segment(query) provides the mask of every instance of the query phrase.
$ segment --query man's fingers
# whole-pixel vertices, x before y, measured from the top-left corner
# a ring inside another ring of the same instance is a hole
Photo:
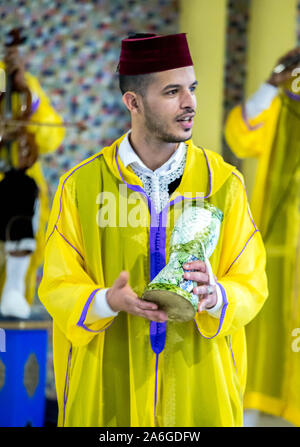
[[[126,271],[122,271],[119,276],[115,281],[112,288],[115,289],[120,289],[124,287],[127,283],[129,279],[129,273]]]
[[[126,271],[122,271],[119,276],[115,281],[111,289],[107,293],[107,297],[108,303],[113,310],[124,311],[133,315],[139,316],[157,322],[163,322],[167,321],[168,317],[166,313],[162,310],[158,310],[158,304],[150,302],[140,299],[137,294],[133,292],[129,286],[123,290],[122,290],[127,284],[129,280],[129,273]],[[112,300],[115,303],[111,303]]]
[[[216,286],[214,285],[204,284],[206,285],[202,285],[195,287],[194,286],[193,292],[198,295],[212,295],[216,290]]]
[[[208,283],[209,281],[209,276],[207,273],[203,273],[199,271],[194,271],[196,272],[184,272],[184,276],[183,274],[184,279],[189,280],[195,281],[201,283]]]
[[[183,263],[183,268],[189,272],[184,272],[184,276],[183,274],[184,279],[188,280],[192,280],[201,283],[207,283],[209,280],[209,276],[207,273],[207,267],[204,261],[196,260],[198,261],[194,261],[184,264]],[[196,271],[191,271],[191,270],[195,270]]]
[[[127,295],[126,298],[126,303],[130,308],[130,313],[150,320],[158,322],[162,322],[167,321],[168,317],[166,312],[158,309],[158,305],[156,303],[148,302],[144,300]]]
[[[157,304],[155,303],[149,302],[142,299],[138,299],[137,304],[138,307],[142,310],[157,310],[158,308]]]
[[[205,298],[201,299],[199,303],[198,304],[198,312],[200,312],[204,310],[206,310],[215,306],[216,304],[216,299],[213,295],[209,295]]]
[[[158,310],[150,311],[152,310],[149,310],[145,311],[141,311],[140,317],[141,316],[150,320],[153,321],[162,323],[168,320],[168,316],[167,315],[164,311]]]
[[[183,264],[183,268],[186,270],[198,270],[204,272],[206,272],[206,265],[204,261],[196,260],[198,261],[187,262],[189,263]]]

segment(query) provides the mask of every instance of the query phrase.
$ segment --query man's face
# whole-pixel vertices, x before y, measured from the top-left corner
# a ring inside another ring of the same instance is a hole
[[[196,104],[195,89],[197,84],[193,66],[186,67],[155,73],[145,95],[142,99],[143,103],[144,125],[149,132],[158,139],[168,143],[177,143],[190,139],[192,134],[193,118],[195,114]]]

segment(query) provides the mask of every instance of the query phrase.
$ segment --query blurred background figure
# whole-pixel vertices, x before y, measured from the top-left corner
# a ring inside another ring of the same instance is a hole
[[[1,93],[0,104],[1,108],[0,173],[0,238],[4,246],[1,262],[2,266],[0,279],[1,291],[0,313],[5,317],[28,318],[36,287],[36,270],[42,261],[44,232],[48,214],[48,192],[39,161],[39,154],[56,150],[64,138],[64,127],[36,126],[33,122],[44,123],[62,123],[61,117],[54,110],[36,78],[30,74],[25,72],[24,63],[19,54],[18,45],[24,42],[19,30],[15,29],[9,33],[6,44],[4,61],[0,63],[0,67],[5,73],[5,91]]]
[[[251,209],[256,223],[262,234],[267,252],[267,272],[269,284],[269,298],[259,315],[247,328],[248,360],[248,378],[245,399],[245,408],[257,409],[291,420],[300,420],[300,356],[292,350],[292,335],[295,328],[299,326],[300,318],[299,284],[300,271],[299,264],[300,158],[300,46],[281,56],[269,77],[244,105],[238,105],[229,114],[225,128],[225,137],[228,145],[238,158],[258,157],[257,172],[251,202]]]

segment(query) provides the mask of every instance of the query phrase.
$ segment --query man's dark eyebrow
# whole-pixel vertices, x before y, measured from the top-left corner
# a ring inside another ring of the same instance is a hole
[[[180,87],[180,84],[171,84],[167,85],[167,86],[163,88],[163,92],[164,91],[171,89],[175,89]]]
[[[166,91],[170,89],[174,89],[182,87],[181,86],[181,84],[170,84],[165,87],[164,87],[162,91]],[[191,85],[191,87],[194,86],[198,85],[198,81],[196,79]]]

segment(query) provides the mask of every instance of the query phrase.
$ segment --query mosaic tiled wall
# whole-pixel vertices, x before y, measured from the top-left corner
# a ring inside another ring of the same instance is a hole
[[[224,90],[223,109],[224,123],[229,111],[238,103],[244,101],[244,92],[246,76],[247,39],[250,8],[250,0],[229,0],[227,8],[226,50],[224,73]],[[223,156],[227,162],[232,163],[240,169],[240,160],[235,157],[228,147],[223,136],[223,141],[222,148]]]
[[[44,172],[49,185],[51,198],[53,197],[60,175],[80,161],[96,152],[126,131],[129,125],[129,117],[121,100],[115,73],[120,51],[120,40],[127,36],[129,32],[154,32],[165,34],[177,32],[178,17],[177,2],[173,0],[47,0],[12,0],[0,1],[1,37],[12,27],[23,25],[28,39],[21,52],[26,56],[28,71],[37,76],[42,86],[50,98],[52,103],[66,121],[84,121],[88,127],[87,131],[79,133],[73,129],[68,129],[66,138],[57,153],[44,157],[43,164]]]
[[[49,187],[50,200],[52,199],[60,177],[65,171],[111,142],[125,132],[129,126],[129,117],[122,102],[115,73],[118,61],[120,48],[120,40],[127,36],[129,32],[153,32],[165,34],[178,32],[178,15],[177,2],[173,0],[64,0],[16,0],[0,1],[1,34],[2,38],[13,27],[24,26],[27,42],[21,50],[25,57],[27,69],[37,77],[52,103],[66,121],[84,121],[89,129],[81,134],[70,128],[62,145],[57,152],[43,157],[43,168]],[[49,353],[47,363],[47,396],[55,398],[55,390],[53,369],[51,335],[49,335]]]

